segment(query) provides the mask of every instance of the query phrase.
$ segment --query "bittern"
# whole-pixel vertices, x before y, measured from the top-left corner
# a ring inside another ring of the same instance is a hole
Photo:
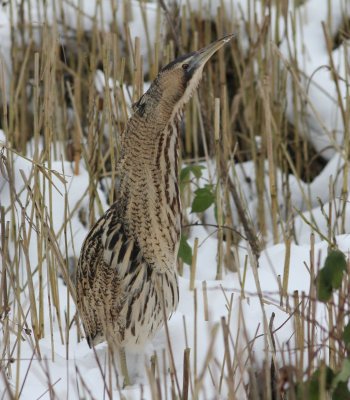
[[[181,208],[178,181],[179,126],[182,116],[182,110],[199,84],[204,66],[213,54],[234,36],[229,35],[198,51],[179,57],[162,68],[150,87],[134,106],[132,115],[129,119],[121,142],[121,156],[117,166],[119,184],[116,202],[110,208],[94,225],[86,238],[81,251],[76,277],[77,305],[90,347],[106,340],[119,349],[125,384],[129,384],[125,355],[125,349],[136,349],[145,345],[176,309],[179,298],[179,293],[176,269],[176,261],[181,230]]]

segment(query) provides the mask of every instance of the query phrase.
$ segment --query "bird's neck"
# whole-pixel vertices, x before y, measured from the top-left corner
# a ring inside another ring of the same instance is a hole
[[[179,126],[181,118],[180,110],[176,115],[162,123],[155,115],[154,120],[146,121],[142,119],[129,121],[129,125],[123,141],[122,158],[120,166],[120,182],[119,201],[122,206],[121,211],[123,220],[129,231],[135,236],[147,262],[161,272],[175,268],[180,235],[181,223],[181,208],[178,179]]]

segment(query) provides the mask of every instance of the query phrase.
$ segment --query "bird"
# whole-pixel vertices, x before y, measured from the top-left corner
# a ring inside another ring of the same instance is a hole
[[[235,35],[228,35],[199,50],[179,57],[162,68],[149,88],[134,105],[121,140],[121,152],[117,167],[118,184],[116,200],[100,219],[94,224],[83,243],[76,271],[76,285],[77,307],[89,346],[93,347],[105,340],[119,351],[121,368],[125,386],[130,384],[125,354],[126,350],[143,348],[176,310],[179,300],[179,290],[176,267],[181,231],[181,220],[182,214],[178,178],[178,162],[180,127],[184,107],[200,83],[204,66],[214,53],[225,45]]]

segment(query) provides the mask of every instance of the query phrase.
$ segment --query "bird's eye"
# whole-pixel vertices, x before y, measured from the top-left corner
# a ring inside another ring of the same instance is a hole
[[[189,68],[189,64],[186,63],[182,65],[182,67],[185,71],[186,70]]]

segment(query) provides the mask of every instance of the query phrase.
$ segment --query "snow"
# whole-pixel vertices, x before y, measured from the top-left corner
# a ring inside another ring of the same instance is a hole
[[[284,221],[288,218],[287,207],[284,201],[284,191],[287,186],[290,192],[293,217],[293,227],[296,239],[298,243],[308,242],[312,231],[316,228],[321,232],[326,232],[328,222],[326,218],[329,214],[330,196],[332,196],[331,208],[333,212],[334,226],[341,226],[341,221],[344,217],[346,231],[350,231],[350,216],[349,204],[342,196],[344,174],[342,173],[345,161],[341,153],[336,153],[317,177],[308,185],[291,174],[283,174],[280,169],[276,167],[276,181],[280,220]],[[247,161],[235,165],[229,172],[233,182],[239,189],[248,214],[253,221],[257,220],[259,209],[255,165],[253,161]],[[216,179],[216,171],[215,162],[208,165],[204,163],[200,164],[205,168],[199,182],[202,186],[209,181],[209,171],[214,183]],[[266,159],[264,166],[265,201],[268,205],[270,201],[269,169],[268,162]],[[213,206],[205,211],[204,218],[205,223],[211,225],[217,225]],[[272,230],[272,214],[268,211],[265,215],[265,221],[269,231],[265,239],[269,242],[269,234]],[[236,206],[231,198],[230,203],[234,221],[239,221]],[[332,178],[332,194],[329,193],[330,178]],[[194,223],[199,219],[195,215],[189,222]],[[283,223],[279,228],[279,234],[282,235]],[[216,228],[209,228],[208,232],[214,232]],[[350,187],[350,178],[348,178],[347,187]],[[316,235],[316,241],[323,239]],[[195,184],[192,184],[192,190],[195,190]],[[305,221],[312,222],[312,227]],[[235,229],[241,229],[238,224]],[[319,205],[322,203],[323,209]],[[340,211],[344,205],[344,210]]]
[[[213,327],[221,322],[222,317],[228,318],[227,306],[232,294],[233,299],[230,323],[231,335],[235,337],[243,315],[248,341],[263,334],[265,321],[262,312],[252,266],[248,265],[242,298],[240,279],[237,273],[227,272],[223,281],[215,281],[217,239],[201,226],[193,228],[189,241],[193,245],[194,237],[199,238],[195,291],[189,290],[189,270],[186,266],[184,277],[179,277],[180,293],[180,303],[176,312],[168,323],[177,374],[182,377],[183,353],[186,347],[191,348],[191,358],[195,347],[195,336],[197,349],[197,370],[202,371],[211,341]],[[104,369],[107,362],[107,349],[105,344],[97,345],[96,354],[88,348],[85,340],[76,344],[75,328],[71,329],[68,358],[66,360],[66,345],[62,344],[56,317],[53,332],[54,351],[52,356],[51,338],[47,336],[39,342],[40,350],[43,361],[39,362],[36,354],[33,359],[33,345],[28,335],[21,344],[20,379],[24,378],[29,367],[27,381],[23,388],[22,398],[27,399],[37,398],[46,391],[48,379],[45,372],[46,363],[50,372],[50,381],[58,398],[78,399],[77,382],[80,382],[80,375],[88,383],[93,397],[102,398],[104,389],[104,377],[96,360],[97,356]],[[268,247],[259,258],[258,275],[262,293],[268,303],[264,308],[268,319],[275,313],[274,327],[281,327],[276,334],[277,344],[277,354],[279,362],[288,363],[289,357],[285,344],[292,340],[293,322],[287,309],[281,306],[277,276],[283,277],[286,249],[284,243]],[[65,207],[63,192],[67,194],[69,209],[73,210],[80,201],[80,207],[87,207],[85,193],[89,178],[82,162],[79,176],[73,176],[71,163],[52,162],[51,170],[56,171],[65,178],[65,184],[53,174],[52,178],[57,189],[52,192],[56,212],[53,215],[53,227],[56,232],[60,230],[64,216],[62,212]],[[139,398],[141,389],[140,384],[144,385],[144,396],[150,395],[146,374],[142,366],[145,359],[149,362],[149,358],[155,350],[161,365],[164,351],[167,347],[167,338],[163,328],[145,350],[145,355],[128,355],[129,368],[136,383],[122,392],[129,399]],[[310,283],[310,274],[306,266],[310,264],[310,253],[309,236],[300,241],[303,245],[291,244],[291,269],[289,277],[288,292],[291,296],[295,291],[308,293]],[[75,252],[70,242],[68,253],[72,255],[77,253],[87,232],[78,217],[78,208],[72,216],[72,238],[74,242]],[[31,176],[32,165],[17,155],[14,159],[16,191],[20,192],[23,185],[19,170],[22,170],[27,177]],[[254,340],[254,349],[257,365],[261,364],[265,355],[266,339],[263,335]],[[350,251],[350,235],[346,234],[336,238],[339,248],[348,255]],[[315,246],[315,255],[322,261],[326,256],[328,243],[320,240]],[[221,337],[217,335],[214,344],[215,359],[223,360],[224,348]],[[10,198],[6,182],[1,181],[1,204],[8,207]],[[207,371],[202,386],[209,397],[216,394]],[[317,310],[317,319],[320,326],[327,327],[326,311],[320,304]],[[204,299],[202,284],[205,280],[207,284],[208,310],[208,321],[205,320]],[[59,292],[63,310],[68,289],[59,279]],[[35,266],[36,248],[35,239],[31,239],[31,264]],[[240,275],[243,275],[244,256],[248,253],[242,248],[240,256]],[[212,362],[212,375],[220,377],[220,369]],[[113,374],[113,396],[119,397],[116,387],[115,377]],[[99,191],[104,210],[108,205],[103,201],[105,194]],[[74,315],[75,309],[73,303],[70,299],[70,315]],[[29,307],[29,299],[22,301],[26,311]],[[238,345],[244,357],[244,341]],[[322,215],[316,215],[315,220],[320,224],[322,220]],[[194,296],[196,296],[197,312],[194,312]],[[26,196],[23,192],[19,197],[22,202]],[[184,319],[186,324],[187,344],[184,330]],[[227,388],[224,386],[222,395],[224,399]],[[50,307],[46,295],[45,308]],[[320,328],[318,340],[320,344],[322,331]],[[170,379],[168,375],[168,386],[170,391]],[[196,334],[194,319],[195,314],[196,318]],[[47,324],[46,331],[50,329]]]
[[[197,336],[197,365],[198,371],[202,370],[211,340],[213,327],[221,322],[222,317],[228,317],[227,305],[232,293],[233,299],[230,326],[232,337],[236,337],[238,323],[243,314],[249,341],[264,333],[264,323],[252,269],[248,266],[244,289],[244,298],[241,297],[241,287],[236,273],[228,273],[223,281],[215,281],[209,272],[215,270],[216,239],[211,238],[212,243],[205,241],[206,245],[199,247],[196,287],[196,292],[189,290],[189,281],[187,277],[179,278],[180,292],[180,303],[176,312],[168,323],[177,374],[182,377],[183,354],[185,347],[191,347],[191,358],[195,347],[195,337]],[[21,343],[20,377],[23,379],[30,364],[29,375],[23,389],[22,398],[27,399],[38,398],[46,390],[48,378],[45,374],[45,362],[49,366],[50,381],[55,384],[53,388],[58,398],[79,399],[76,381],[80,382],[79,373],[89,385],[92,395],[102,399],[104,388],[104,380],[96,360],[97,356],[104,371],[108,356],[105,344],[97,345],[96,354],[88,348],[86,342],[76,343],[74,329],[70,335],[69,352],[67,361],[65,344],[61,344],[60,334],[56,322],[53,339],[54,345],[54,361],[52,357],[51,340],[48,336],[39,342],[41,355],[44,361],[39,362],[36,355],[32,362],[33,350],[28,339]],[[262,292],[270,304],[265,305],[265,311],[268,318],[275,312],[274,327],[281,327],[276,335],[278,361],[288,363],[288,354],[284,345],[289,341],[294,330],[293,323],[289,313],[279,306],[279,292],[277,276],[283,276],[284,261],[286,249],[282,243],[268,248],[260,256],[258,274]],[[299,246],[292,243],[288,293],[292,294],[296,290],[307,293],[310,285],[310,276],[305,264],[309,264],[310,256],[310,245]],[[131,374],[136,380],[136,384],[124,390],[123,394],[129,399],[140,398],[140,383],[145,384],[144,395],[147,399],[147,387],[145,373],[140,366],[144,360],[143,355],[128,355],[129,366]],[[160,363],[167,346],[166,335],[163,328],[144,352],[149,356],[156,350]],[[264,335],[254,341],[254,350],[257,363],[262,363],[266,345]],[[350,234],[337,237],[338,247],[348,255],[350,251]],[[218,335],[214,343],[214,355],[219,360],[223,360],[224,350],[222,339]],[[327,242],[316,243],[315,254],[321,256],[321,263],[327,253]],[[204,300],[202,285],[203,280],[207,280],[208,312],[208,321],[205,321]],[[206,394],[210,397],[215,395],[215,390],[208,376],[203,382]],[[320,305],[317,319],[320,326],[327,326],[325,309]],[[195,235],[202,241],[206,239],[207,231],[196,228]],[[67,287],[59,280],[60,299],[65,299]],[[220,377],[220,370],[212,364],[212,373]],[[194,295],[197,300],[197,313],[194,312]],[[195,333],[194,320],[197,315],[197,335]],[[185,318],[187,344],[183,326]],[[75,313],[71,302],[71,316]],[[112,395],[118,397],[116,388]],[[114,389],[116,387],[115,378],[113,374]],[[223,399],[227,389],[224,386]]]
[[[133,87],[130,85],[123,85],[118,81],[114,82],[112,78],[108,78],[107,85],[106,84],[106,77],[103,71],[97,69],[95,75],[95,87],[97,91],[102,97],[105,95],[106,85],[112,106],[112,109],[116,118],[117,116],[116,109],[115,98],[120,97],[124,99],[128,109],[130,115],[133,103],[132,100],[133,91]],[[146,92],[149,88],[151,83],[149,82],[143,82],[143,91]],[[118,115],[122,115],[121,109]]]
[[[65,33],[62,23],[74,30],[78,29],[78,27],[84,31],[90,31],[95,28],[105,32],[109,31],[113,24],[117,24],[118,31],[126,38],[129,34],[132,46],[137,36],[140,40],[140,48],[143,59],[144,70],[148,70],[149,53],[153,55],[153,48],[148,48],[156,42],[157,33],[155,29],[149,29],[149,27],[156,27],[159,12],[156,4],[133,1],[128,2],[127,7],[121,2],[115,2],[114,9],[111,10],[111,4],[110,0],[95,1],[65,0],[55,6],[51,3],[41,2],[25,2],[23,5],[23,18],[27,21],[31,21],[32,26],[37,29],[33,29],[33,38],[38,44],[42,33],[42,28],[47,25],[51,25],[57,28],[59,39],[63,44],[66,40]],[[11,45],[11,9],[10,2],[6,2],[1,6],[0,4],[0,34],[1,38],[0,49],[0,55],[3,59],[6,67],[6,72],[10,75],[11,67],[11,57],[10,53]],[[20,22],[20,13],[13,12],[13,26]],[[125,13],[128,15],[126,26],[129,32],[125,32],[124,17]],[[160,18],[160,29],[165,28]]]
[[[253,18],[261,25],[270,11],[271,32],[275,32],[275,25],[278,21],[279,35],[283,40],[280,49],[287,62],[296,63],[301,72],[299,84],[307,99],[294,110],[293,93],[293,76],[288,74],[289,95],[287,105],[287,115],[292,124],[297,117],[305,128],[300,131],[322,156],[329,160],[342,147],[345,128],[339,105],[340,97],[345,108],[348,91],[346,79],[349,61],[349,43],[345,41],[331,53],[336,71],[338,75],[339,98],[336,92],[336,86],[329,67],[330,63],[324,34],[321,22],[331,20],[329,36],[334,35],[344,19],[350,16],[350,5],[348,1],[341,0],[325,1],[309,0],[295,10],[291,3],[287,12],[296,11],[295,28],[290,20],[286,23],[282,15],[277,21],[275,7],[263,9],[262,2],[254,2],[253,8],[250,0],[236,0],[214,1],[203,0],[190,2],[190,10],[201,12],[204,18],[215,18],[219,6],[224,6],[227,17],[232,18],[243,48],[247,50],[249,46],[246,21]],[[125,39],[124,19],[126,10],[121,2],[115,2],[115,9],[111,9],[111,2],[107,0],[100,1],[98,7],[95,2],[81,2],[74,0],[62,2],[62,14],[67,25],[74,29],[79,25],[88,32],[96,23],[98,29],[106,31],[115,23]],[[149,56],[153,54],[152,44],[156,42],[156,29],[146,29],[146,27],[158,27],[163,33],[165,21],[156,4],[130,1],[128,11],[128,27],[132,44],[136,37],[140,38],[140,46],[144,70],[149,71]],[[48,24],[57,23],[59,39],[63,44],[65,40],[60,19],[56,17],[57,9],[38,2],[32,4],[28,2],[24,8],[24,18],[32,21],[33,26],[38,27],[34,31],[34,39],[39,40],[44,14]],[[4,65],[6,98],[9,96],[9,82],[11,67],[11,59],[10,55],[11,41],[10,31],[11,23],[9,1],[0,8],[0,34],[2,39],[0,45],[0,61]],[[15,12],[13,24],[17,23],[18,16]],[[81,12],[76,13],[79,5]],[[253,37],[255,32],[248,32]],[[331,3],[331,10],[327,9]],[[4,101],[0,96],[0,102]]]
[[[286,245],[280,243],[274,245],[267,237],[268,245],[259,258],[259,267],[256,271],[246,244],[243,240],[235,260],[240,270],[236,273],[226,271],[222,281],[215,281],[218,240],[212,229],[196,226],[190,230],[189,244],[193,247],[195,237],[199,239],[195,287],[195,292],[189,289],[190,267],[184,266],[184,276],[179,278],[180,304],[168,324],[177,375],[182,380],[184,348],[191,348],[191,365],[194,365],[194,348],[198,349],[196,362],[198,372],[204,367],[216,324],[221,324],[221,317],[228,319],[231,297],[232,301],[229,324],[232,339],[239,333],[243,338],[237,340],[237,350],[242,357],[246,356],[246,342],[254,339],[254,353],[258,366],[262,364],[267,349],[265,327],[273,313],[278,362],[283,365],[293,361],[294,353],[287,352],[286,343],[293,345],[294,322],[290,315],[295,291],[308,293],[311,284],[310,269],[310,234],[315,233],[314,255],[321,266],[327,254],[328,218],[331,209],[334,226],[340,226],[344,217],[345,233],[334,237],[338,246],[347,256],[350,252],[350,203],[341,197],[343,183],[341,170],[346,162],[342,153],[344,129],[333,81],[328,67],[329,61],[321,23],[330,16],[333,35],[344,16],[350,16],[349,1],[332,0],[332,13],[328,13],[328,2],[310,0],[298,9],[296,23],[296,42],[294,47],[291,24],[287,24],[287,35],[281,46],[282,53],[289,62],[296,58],[303,73],[301,84],[310,98],[296,110],[292,106],[292,76],[289,80],[288,118],[294,122],[295,113],[306,121],[308,139],[329,161],[325,169],[308,185],[278,170],[276,174],[280,215],[285,215],[286,206],[283,202],[282,190],[287,181],[291,191],[291,202],[295,210],[293,222],[296,240],[291,244],[288,289],[288,302],[284,299],[281,306],[279,279],[283,279],[286,254]],[[18,368],[19,380],[24,383],[21,399],[50,398],[47,388],[50,381],[58,399],[79,399],[83,390],[82,379],[87,383],[93,397],[104,398],[106,390],[103,374],[110,375],[106,369],[108,354],[106,344],[97,345],[95,353],[88,348],[85,340],[77,344],[75,326],[70,330],[69,345],[62,343],[57,316],[53,315],[53,338],[47,334],[39,343],[42,362],[34,352],[33,336],[24,333],[20,344],[21,360],[16,360],[13,371]],[[62,253],[76,258],[88,230],[79,213],[89,209],[87,192],[90,178],[85,163],[81,161],[79,175],[74,175],[72,163],[56,160],[45,170],[55,186],[50,194],[46,177],[40,172],[38,182]],[[165,371],[170,366],[166,333],[163,328],[147,347],[144,354],[128,354],[128,362],[134,385],[123,390],[123,395],[130,399],[151,398],[152,394],[143,364],[156,351],[161,371],[163,371],[163,354],[167,353]],[[253,222],[257,217],[257,201],[255,165],[252,161],[235,165],[230,172],[232,180],[237,183]],[[23,204],[28,214],[34,205],[28,196],[22,174],[32,183],[33,163],[15,154],[13,160],[15,190],[18,195],[16,209],[19,215]],[[147,42],[154,43],[156,35],[153,29],[148,40],[145,31],[140,3],[132,1],[129,27],[132,39],[137,36],[141,38],[142,56],[147,70],[148,49]],[[3,5],[0,11],[0,60],[4,64],[5,84],[10,81],[10,20],[9,7]],[[83,6],[82,23],[85,30],[92,29],[95,13],[95,2],[70,1],[63,3],[67,23],[74,27],[78,25],[74,10],[78,3]],[[249,1],[230,1],[225,2],[228,14],[235,19],[244,45],[247,49],[243,23],[248,17]],[[221,331],[215,337],[210,365],[215,382],[220,379],[220,367],[213,358],[222,363],[225,351]],[[345,42],[331,53],[339,76],[347,76],[349,44]],[[99,28],[107,30],[114,17],[110,10],[110,0],[100,1],[96,18]],[[322,343],[322,327],[328,327],[327,312],[322,304],[317,303],[317,316],[316,343]],[[6,208],[11,205],[11,190],[5,175],[0,174],[0,205]],[[67,299],[67,288],[60,278],[58,285],[62,310],[66,310],[69,304],[71,317],[76,313],[72,299]],[[222,1],[193,1],[190,6],[195,10],[201,5],[213,17]],[[158,10],[155,4],[143,5],[148,26],[156,26]],[[109,79],[108,90],[119,89],[130,108],[132,88],[123,87]],[[209,374],[205,369],[203,384],[208,399],[217,394]],[[37,266],[37,246],[39,235],[33,234],[30,245],[30,265]],[[65,210],[72,213],[67,252],[63,233]],[[106,79],[102,71],[97,71],[95,82],[98,93],[105,91]],[[108,209],[106,192],[97,189],[102,210]],[[40,26],[43,10],[32,8],[32,19]],[[340,92],[345,106],[347,91],[346,82],[339,80]],[[205,222],[216,224],[213,208],[204,214]],[[22,295],[24,313],[28,313],[30,305],[28,295],[25,290]],[[113,398],[121,398],[115,381],[116,376],[111,374]],[[269,176],[267,162],[264,175],[267,199],[269,196]],[[118,11],[115,16],[120,28],[124,33],[122,13]],[[330,198],[328,188],[330,175],[334,182],[334,192]],[[48,287],[45,286],[45,311],[51,307],[48,301]],[[5,134],[0,130],[0,147],[7,144]],[[265,13],[258,2],[258,15],[261,22]],[[272,229],[271,213],[267,213],[267,229]],[[7,388],[0,378],[0,398]],[[264,312],[258,295],[261,289],[264,300]],[[52,9],[48,14],[49,23],[55,19]],[[45,319],[45,331],[50,332],[49,320]],[[208,166],[215,180],[215,165]],[[206,282],[207,308],[202,283]],[[224,385],[221,395],[225,399],[228,388]],[[210,177],[206,168],[203,177],[204,182]],[[166,374],[168,391],[170,391],[170,375]],[[310,194],[310,203],[305,203],[305,193]],[[11,345],[15,346],[16,334],[11,337]],[[232,202],[232,207],[237,221],[237,210]],[[198,219],[196,215],[191,215],[192,223]],[[246,256],[249,260],[245,271],[244,267]],[[9,382],[15,386],[15,375]],[[281,19],[281,34],[285,22]],[[30,227],[27,221],[24,225],[28,231]],[[278,226],[281,233],[284,221]],[[96,216],[102,211],[96,207]],[[241,279],[245,273],[244,288]],[[39,285],[36,276],[33,285]],[[260,284],[257,288],[256,273]]]
[[[2,10],[0,4],[0,35],[1,39],[0,44],[0,69],[1,73],[0,76],[0,104],[7,101],[10,89],[9,86],[11,66],[10,54],[11,46],[11,37],[10,20],[8,15]],[[5,96],[3,92],[2,94],[3,87],[5,90]]]
[[[332,2],[320,2],[316,0],[306,2],[303,6],[298,8],[295,23],[295,39],[291,22],[288,27],[287,37],[281,47],[281,51],[287,59],[295,60],[301,72],[300,77],[300,84],[307,94],[308,98],[303,104],[299,104],[297,109],[293,109],[292,92],[292,76],[289,76],[289,95],[287,112],[291,122],[295,115],[300,115],[301,121],[305,120],[308,130],[305,135],[318,152],[322,152],[322,156],[329,160],[337,150],[342,148],[345,129],[341,114],[335,83],[330,70],[330,56],[332,57],[337,74],[344,79],[347,75],[349,60],[349,43],[345,41],[337,48],[328,53],[322,23],[331,20],[329,36],[333,37],[343,21],[350,17],[350,2],[339,0],[332,0]],[[338,79],[340,98],[345,108],[348,92],[346,80]]]
[[[292,63],[296,62],[299,70],[300,85],[308,99],[294,109],[293,99],[293,76],[288,74],[289,95],[287,105],[287,116],[292,124],[297,117],[300,123],[306,122],[306,131],[301,132],[322,156],[328,160],[342,147],[345,130],[338,99],[335,83],[330,70],[330,64],[325,37],[321,23],[330,21],[330,39],[334,36],[344,20],[350,17],[350,1],[338,0],[326,1],[308,0],[302,6],[295,8],[292,2],[288,2],[287,21],[281,16],[277,21],[275,8],[271,6],[271,32],[276,32],[276,23],[278,22],[278,37],[283,39],[280,49],[287,62]],[[202,13],[204,18],[216,18],[218,7],[224,7],[226,15],[234,21],[234,28],[239,36],[241,47],[247,51],[249,47],[248,34],[254,38],[259,33],[253,31],[254,24],[250,24],[252,32],[246,32],[249,20],[261,25],[270,11],[269,7],[263,8],[263,2],[253,2],[249,0],[234,0],[216,1],[203,0],[191,2],[191,9]],[[345,109],[348,93],[348,84],[346,79],[349,67],[349,42],[344,41],[339,47],[331,51],[336,72],[339,76],[338,83],[341,98]],[[295,22],[290,19],[288,13],[295,13]]]

